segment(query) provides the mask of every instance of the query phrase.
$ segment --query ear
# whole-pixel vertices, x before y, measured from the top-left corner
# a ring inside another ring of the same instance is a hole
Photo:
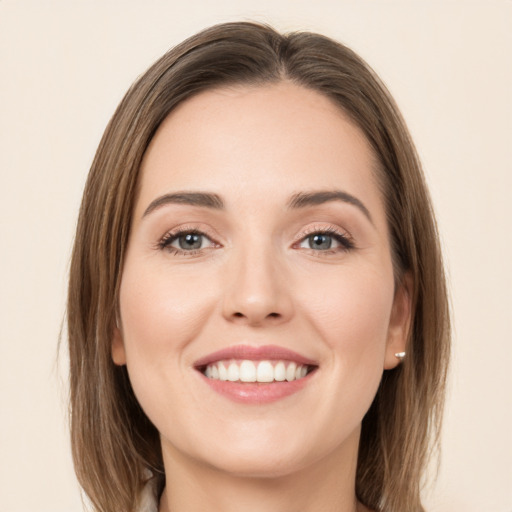
[[[116,319],[116,324],[113,330],[111,349],[111,356],[113,361],[115,365],[121,366],[126,364],[126,356],[123,338],[121,329],[118,324],[120,323]]]
[[[395,354],[407,351],[407,342],[411,323],[412,305],[412,276],[407,272],[403,277],[401,282],[396,289],[389,323],[384,365],[384,369],[394,369],[401,361]]]

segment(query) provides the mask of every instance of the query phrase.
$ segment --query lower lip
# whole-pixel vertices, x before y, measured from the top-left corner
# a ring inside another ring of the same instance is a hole
[[[298,392],[304,388],[310,380],[312,373],[300,379],[289,382],[288,381],[267,383],[247,383],[224,381],[208,378],[201,373],[200,375],[206,383],[212,389],[219,394],[228,398],[236,402],[248,404],[264,404],[274,402],[285,398]]]

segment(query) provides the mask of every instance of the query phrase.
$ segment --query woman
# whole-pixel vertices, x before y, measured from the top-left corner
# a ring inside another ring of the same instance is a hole
[[[68,308],[71,373],[71,432],[76,473],[86,493],[98,511],[158,510],[162,512],[198,510],[343,511],[421,511],[420,480],[431,446],[438,438],[449,349],[449,316],[438,237],[429,197],[414,147],[396,105],[372,70],[348,48],[310,32],[282,35],[268,27],[248,22],[215,26],[192,37],[162,57],[130,89],[111,120],[98,149],[84,192],[71,267]]]

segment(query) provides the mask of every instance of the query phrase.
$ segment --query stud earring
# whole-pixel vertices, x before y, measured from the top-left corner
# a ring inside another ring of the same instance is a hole
[[[403,361],[406,355],[406,352],[399,352],[394,354],[397,359],[401,362]]]

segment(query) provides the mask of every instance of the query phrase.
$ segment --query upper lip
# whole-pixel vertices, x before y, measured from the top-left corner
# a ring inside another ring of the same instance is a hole
[[[275,345],[253,346],[240,344],[216,351],[201,358],[194,363],[195,368],[204,367],[217,361],[233,359],[242,360],[252,360],[256,361],[265,360],[286,360],[295,362],[303,365],[318,366],[317,362],[298,353],[280,346]]]

